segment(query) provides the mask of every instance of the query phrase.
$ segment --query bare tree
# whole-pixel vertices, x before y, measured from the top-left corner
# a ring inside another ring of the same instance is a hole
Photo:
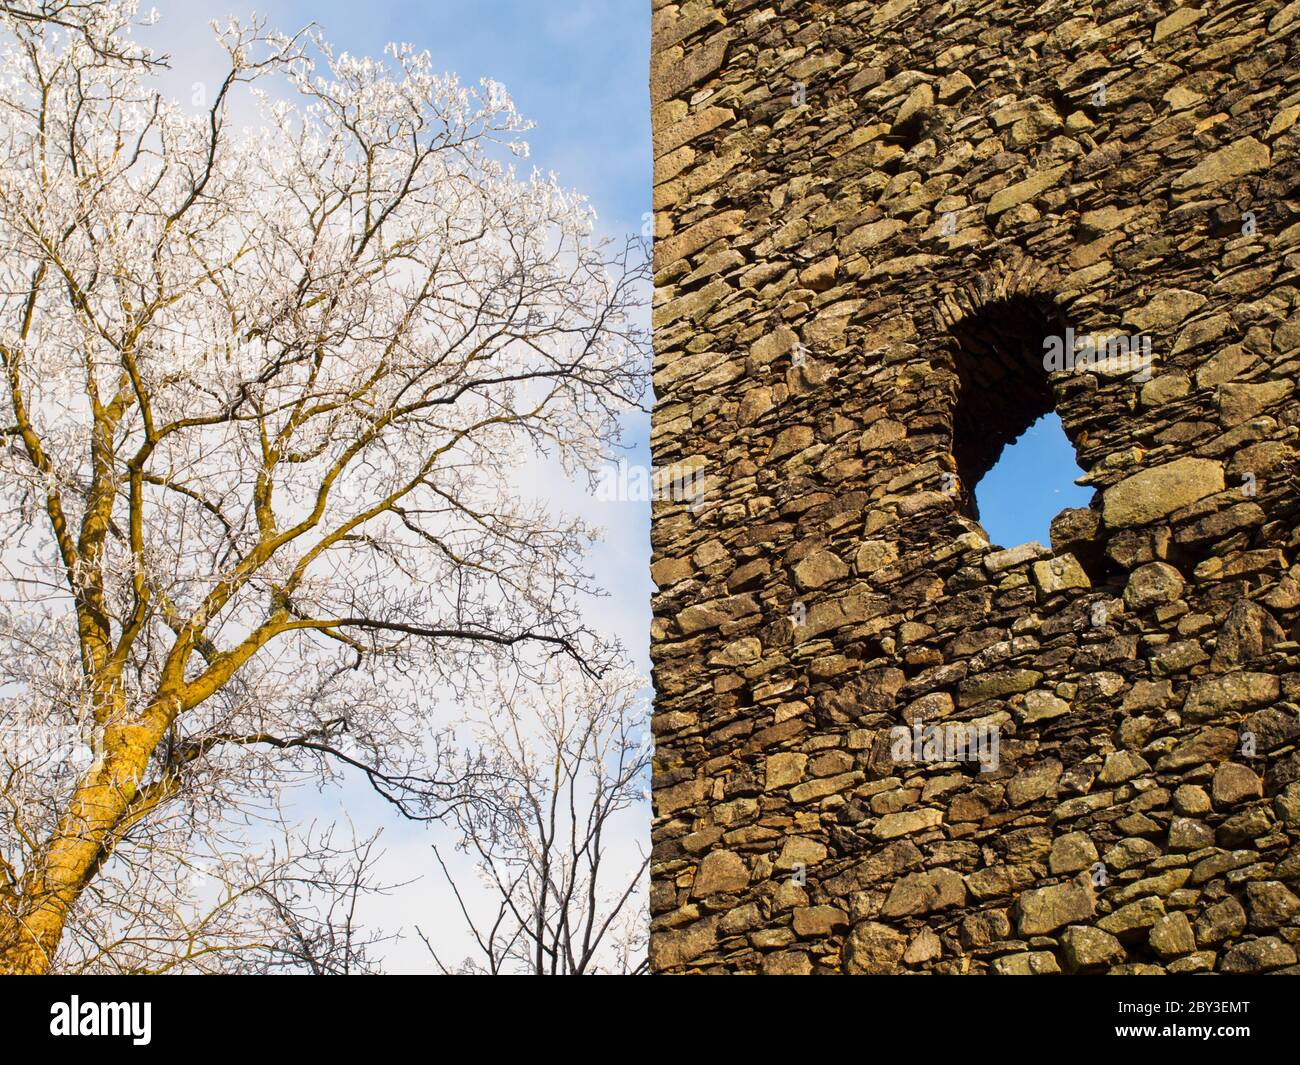
[[[326,975],[379,972],[381,948],[396,935],[360,925],[356,908],[368,896],[384,895],[396,887],[376,880],[377,836],[358,841],[354,835],[336,842],[337,826],[320,830],[281,823],[276,838],[259,831],[253,838],[226,830],[191,839],[186,853],[125,846],[85,890],[59,950],[58,971],[65,973],[165,974],[170,973],[265,973],[283,971]],[[138,889],[144,875],[153,883],[153,890],[143,897]],[[149,905],[121,905],[120,899],[144,899]]]
[[[377,949],[397,936],[368,927],[359,922],[358,906],[366,896],[388,894],[395,886],[376,881],[378,834],[360,842],[355,837],[334,851],[332,827],[318,841],[310,860],[301,851],[300,836],[292,840],[288,852],[294,855],[292,866],[271,877],[241,878],[242,885],[253,884],[254,905],[269,909],[266,920],[243,923],[280,930],[280,934],[251,949],[244,943],[233,953],[241,970],[261,974],[278,971],[307,973],[313,975],[351,975],[381,972]]]
[[[590,477],[617,435],[617,416],[640,395],[646,348],[636,315],[646,267],[639,244],[616,249],[596,240],[586,202],[537,173],[520,177],[508,162],[527,126],[497,83],[470,90],[431,71],[428,56],[394,46],[382,62],[335,54],[315,36],[287,38],[233,22],[216,31],[230,66],[201,115],[161,98],[128,42],[134,4],[95,0],[93,20],[73,21],[66,5],[9,3],[0,8],[4,71],[0,86],[0,344],[7,412],[0,425],[0,736],[19,739],[0,750],[0,972],[51,972],[74,950],[77,968],[116,970],[121,929],[150,924],[149,968],[164,969],[178,871],[219,827],[257,805],[273,824],[285,788],[358,772],[408,817],[434,817],[463,802],[481,811],[489,767],[454,763],[429,709],[440,694],[466,695],[503,659],[525,673],[559,654],[599,671],[604,654],[577,611],[589,583],[580,563],[593,532],[511,487],[521,465],[543,453]],[[252,925],[225,941],[262,942],[296,924],[265,896]],[[227,128],[231,99],[253,87],[263,126],[242,136]],[[183,967],[195,948],[189,920],[175,919],[173,962]]]
[[[436,847],[435,857],[478,949],[455,970],[460,973],[558,975],[646,972],[648,929],[645,888],[648,854],[630,849],[639,835],[626,827],[648,815],[650,744],[648,707],[639,690],[644,681],[627,671],[608,671],[599,679],[559,664],[541,684],[499,681],[494,699],[477,710],[472,728],[480,757],[499,772],[501,783],[498,793],[455,808],[454,821],[491,904],[483,910],[480,891],[458,881]],[[419,931],[440,970],[450,972],[425,932]]]

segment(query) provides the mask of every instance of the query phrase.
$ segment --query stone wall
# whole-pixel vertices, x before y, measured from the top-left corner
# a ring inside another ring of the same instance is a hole
[[[701,494],[655,502],[653,523],[655,738],[652,964],[657,972],[815,973],[1296,972],[1300,930],[1300,521],[1296,380],[1300,362],[1300,2],[1139,2],[655,0],[653,58],[656,247],[654,464],[703,476]],[[1051,546],[989,544],[969,491],[1007,443],[1048,410],[1057,410],[1095,496],[1053,521]],[[996,756],[923,746],[937,738],[997,742]]]

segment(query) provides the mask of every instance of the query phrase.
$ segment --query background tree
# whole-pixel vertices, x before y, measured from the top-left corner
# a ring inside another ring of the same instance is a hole
[[[499,791],[455,807],[453,821],[491,902],[481,904],[481,887],[459,882],[435,847],[435,856],[478,951],[453,970],[461,973],[563,975],[643,973],[647,966],[648,920],[645,895],[648,855],[622,853],[638,836],[621,822],[646,810],[651,753],[648,706],[639,693],[644,681],[627,671],[608,671],[598,679],[561,664],[540,684],[500,680],[493,698],[479,707],[470,725],[483,761],[498,773]],[[422,930],[426,945],[442,972],[452,972]]]
[[[462,802],[480,810],[492,767],[454,763],[427,710],[438,693],[467,694],[503,659],[525,677],[554,654],[600,669],[603,653],[577,613],[590,530],[511,487],[521,465],[544,452],[589,477],[616,436],[618,415],[640,395],[646,348],[635,314],[646,267],[639,244],[615,250],[594,239],[587,204],[540,175],[520,176],[506,163],[526,126],[498,84],[470,90],[431,71],[428,56],[394,47],[383,62],[335,54],[316,37],[286,38],[232,22],[218,32],[230,69],[200,115],[165,100],[148,84],[154,69],[127,44],[134,4],[105,0],[84,20],[22,18],[12,3],[0,8],[4,69],[0,93],[0,347],[8,412],[0,428],[0,734],[21,739],[0,751],[0,971],[39,972],[71,967],[151,971],[181,965],[204,945],[190,919],[171,922],[189,859],[221,822],[246,820],[297,781],[321,782],[350,766],[410,817],[433,817]],[[264,123],[248,136],[229,132],[231,99],[252,86]],[[224,945],[295,927],[271,904],[244,930],[223,930]],[[83,758],[50,758],[48,736],[66,737]],[[122,935],[147,916],[148,936]]]

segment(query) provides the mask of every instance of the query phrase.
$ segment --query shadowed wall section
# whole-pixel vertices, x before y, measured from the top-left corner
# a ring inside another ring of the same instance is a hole
[[[957,375],[952,426],[952,452],[960,480],[960,506],[970,517],[979,518],[973,495],[976,485],[997,461],[1004,447],[1019,438],[1034,422],[1054,408],[1054,396],[1043,364],[1044,338],[1064,331],[1062,325],[1050,323],[1048,315],[1033,299],[1020,298],[992,304],[958,321],[950,331],[946,347],[952,357],[952,371]]]

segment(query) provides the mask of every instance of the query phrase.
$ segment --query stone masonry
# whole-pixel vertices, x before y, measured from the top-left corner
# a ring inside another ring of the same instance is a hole
[[[1300,1],[928,0],[654,0],[655,468],[699,474],[700,493],[653,505],[655,739],[652,966],[660,973],[1300,973],[1300,441]],[[1051,409],[1060,415],[1094,499],[1054,519],[1050,546],[989,544],[971,492],[1005,445]]]

